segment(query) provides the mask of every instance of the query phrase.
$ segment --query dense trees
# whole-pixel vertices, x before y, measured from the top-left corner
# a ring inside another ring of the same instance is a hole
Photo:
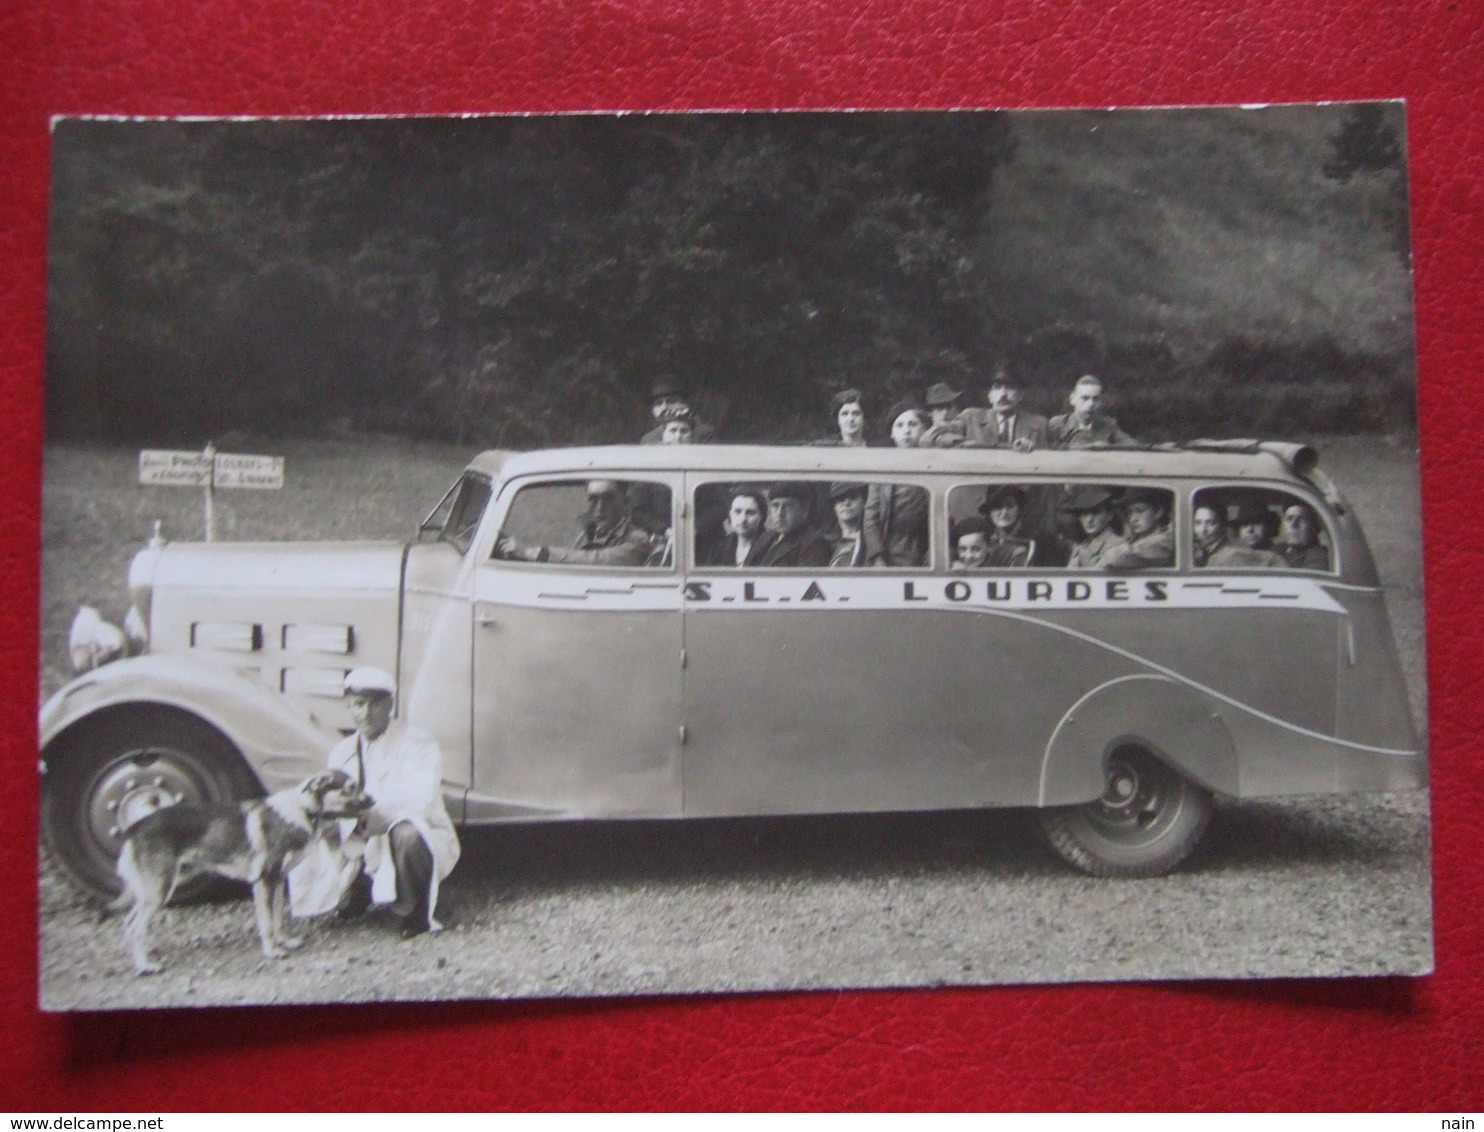
[[[728,438],[801,436],[825,430],[819,411],[833,388],[861,383],[882,401],[940,378],[967,384],[1007,357],[1043,383],[1049,398],[1079,365],[1155,379],[1137,395],[1152,398],[1176,378],[1281,385],[1303,379],[1276,364],[1233,375],[1228,329],[1179,352],[1149,327],[1097,322],[1097,303],[1068,324],[1062,302],[1005,285],[997,250],[995,184],[1016,156],[1016,124],[1009,115],[856,113],[267,122],[61,122],[54,133],[48,380],[49,433],[57,437],[194,442],[225,431],[388,430],[467,443],[517,446],[633,439],[651,381],[679,377]],[[1359,356],[1384,403],[1393,407],[1411,372],[1331,341],[1341,383]],[[1200,427],[1204,399],[1184,398],[1178,411],[1155,412],[1157,428]],[[1342,406],[1338,427],[1375,423],[1376,404]]]

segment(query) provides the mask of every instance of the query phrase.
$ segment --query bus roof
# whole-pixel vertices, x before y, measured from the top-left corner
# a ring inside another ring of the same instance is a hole
[[[675,471],[734,474],[760,479],[816,474],[862,477],[878,474],[946,473],[970,475],[994,474],[1063,477],[1246,479],[1305,482],[1318,457],[1314,450],[1303,445],[1260,441],[1196,441],[1177,446],[1117,447],[1023,452],[1007,449],[916,449],[714,444],[686,445],[635,445],[545,449],[519,453],[494,449],[477,455],[469,466],[492,477],[557,473]]]

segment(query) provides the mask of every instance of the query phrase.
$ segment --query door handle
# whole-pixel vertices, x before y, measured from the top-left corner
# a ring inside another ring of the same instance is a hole
[[[493,627],[498,623],[498,619],[492,614],[484,613],[475,614],[475,624],[486,627]]]

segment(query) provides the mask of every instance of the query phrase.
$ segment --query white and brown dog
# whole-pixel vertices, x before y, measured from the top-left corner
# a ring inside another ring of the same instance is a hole
[[[213,874],[251,884],[258,933],[265,958],[280,958],[304,941],[286,934],[283,923],[288,873],[319,837],[338,838],[337,819],[356,817],[375,803],[348,775],[339,771],[325,771],[310,777],[299,786],[235,806],[173,805],[151,813],[129,829],[116,868],[124,889],[110,910],[127,912],[123,928],[137,975],[148,975],[163,969],[149,956],[148,933],[152,919],[182,881],[199,874]]]

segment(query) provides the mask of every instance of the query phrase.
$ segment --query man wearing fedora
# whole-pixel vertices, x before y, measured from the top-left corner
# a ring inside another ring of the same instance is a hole
[[[930,416],[930,423],[917,442],[920,447],[957,447],[963,443],[963,431],[955,419],[962,394],[952,389],[947,383],[941,382],[932,385],[926,392],[925,403]]]
[[[1094,570],[1103,568],[1107,559],[1125,543],[1114,527],[1116,494],[1112,489],[1098,485],[1077,485],[1068,495],[1062,505],[1061,511],[1074,517],[1081,533],[1069,556],[1067,567],[1074,570]]]
[[[1027,451],[1046,446],[1048,421],[1045,417],[1020,409],[1024,391],[1018,379],[1004,367],[995,372],[987,393],[988,409],[966,408],[953,422],[961,443],[965,447],[1004,448]]]

